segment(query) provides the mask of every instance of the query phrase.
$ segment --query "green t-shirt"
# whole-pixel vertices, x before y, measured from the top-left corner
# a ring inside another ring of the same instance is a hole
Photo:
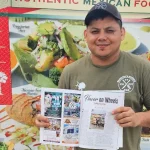
[[[144,104],[149,111],[150,109],[150,63],[139,56],[134,55],[126,52],[121,52],[118,60],[112,64],[107,66],[97,66],[93,64],[90,58],[90,54],[73,63],[65,67],[65,68],[61,76],[59,84],[59,88],[65,89],[86,90],[125,90],[126,94],[125,95],[125,106],[131,107],[135,112],[141,112]],[[139,150],[140,148],[141,127],[127,127],[129,128],[124,128],[123,133],[123,148],[118,149],[120,150]]]

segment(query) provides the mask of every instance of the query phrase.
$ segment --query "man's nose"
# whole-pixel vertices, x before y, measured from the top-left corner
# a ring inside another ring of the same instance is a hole
[[[106,40],[107,38],[106,33],[103,31],[102,31],[99,33],[98,40],[102,41],[100,40]]]

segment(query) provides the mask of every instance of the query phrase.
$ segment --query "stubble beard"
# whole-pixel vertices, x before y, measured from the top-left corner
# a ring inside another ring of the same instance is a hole
[[[118,59],[120,54],[120,50],[117,49],[114,53],[110,53],[104,56],[102,56],[100,55],[95,53],[91,53],[91,58],[94,62],[94,60],[97,62],[101,62],[104,63],[102,62],[106,63],[104,62],[109,63],[109,61],[113,63],[114,62]],[[113,56],[114,54],[114,58]]]

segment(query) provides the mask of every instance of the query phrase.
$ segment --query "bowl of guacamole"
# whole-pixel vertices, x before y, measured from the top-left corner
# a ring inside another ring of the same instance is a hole
[[[140,45],[139,35],[137,33],[135,29],[126,29],[125,37],[123,41],[121,43],[120,48],[122,51],[131,52],[132,52],[137,49]]]
[[[148,33],[150,33],[150,26],[143,26],[139,29],[142,31]]]

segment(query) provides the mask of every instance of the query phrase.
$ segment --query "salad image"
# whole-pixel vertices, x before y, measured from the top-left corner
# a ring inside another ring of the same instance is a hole
[[[16,67],[15,68],[19,65],[21,69],[21,73],[23,74],[23,80],[30,84],[31,84],[37,87],[47,87],[56,88],[58,85],[59,79],[62,72],[65,67],[66,66],[84,56],[85,54],[90,53],[87,44],[84,39],[83,33],[86,28],[84,25],[79,22],[70,22],[59,20],[44,20],[35,21],[31,20],[31,21],[20,23],[16,22],[16,26],[20,27],[23,25],[27,25],[34,28],[34,30],[30,30],[25,33],[23,37],[20,37],[17,41],[13,42],[13,51],[17,58]],[[138,32],[137,33],[128,26],[126,35],[124,39],[121,44],[121,50],[124,51],[134,53],[144,53],[148,51],[146,47],[142,46],[142,41],[137,38]],[[11,22],[11,32],[15,31],[13,27],[14,23],[15,22]],[[140,51],[143,50],[143,52]]]
[[[5,143],[1,142],[0,143],[0,150],[7,150],[8,148],[8,147]]]
[[[78,38],[74,36],[68,31],[66,26],[65,25],[65,24],[60,27],[56,26],[55,22],[51,21],[44,21],[46,22],[39,23],[35,22],[36,27],[36,31],[29,35],[20,39],[16,42],[13,45],[15,54],[19,63],[22,73],[25,79],[28,83],[38,87],[47,87],[56,88],[58,85],[59,79],[62,72],[65,67],[66,66],[71,63],[81,58],[86,52],[79,49],[81,48],[79,47],[84,46],[84,41],[82,41]],[[78,45],[78,42],[79,43],[83,44],[80,46]]]
[[[13,150],[14,146],[15,145],[11,142],[9,142],[3,143],[5,142],[0,142],[0,150]]]

